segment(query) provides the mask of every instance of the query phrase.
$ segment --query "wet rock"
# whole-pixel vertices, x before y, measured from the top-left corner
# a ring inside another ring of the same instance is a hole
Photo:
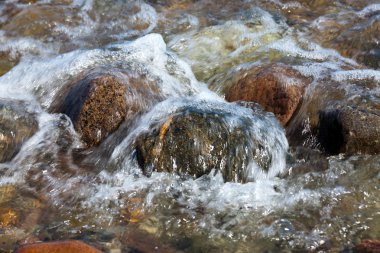
[[[116,130],[124,120],[131,120],[137,114],[146,109],[153,103],[158,100],[159,89],[145,81],[141,77],[114,71],[106,71],[94,70],[85,75],[82,79],[68,86],[68,91],[65,91],[57,97],[54,105],[52,106],[51,111],[64,113],[68,115],[72,121],[76,130],[88,147],[96,146],[110,134]]]
[[[355,107],[342,105],[338,106],[332,106],[320,111],[319,118],[318,139],[323,149],[329,154],[347,153],[350,154],[356,153],[377,154],[380,152],[380,114],[375,111],[367,110]]]
[[[38,39],[46,40],[50,38],[58,38],[62,39],[65,37],[62,37],[63,33],[56,29],[60,24],[69,25],[78,24],[79,18],[75,16],[71,9],[66,9],[61,6],[43,5],[31,5],[28,7],[21,11],[14,16],[3,26],[3,30],[5,30],[7,35],[18,37],[16,36],[20,36],[31,37]]]
[[[34,114],[29,112],[26,107],[26,103],[20,101],[4,99],[0,99],[0,162],[8,161],[14,157],[20,149],[23,143],[37,131],[38,127],[38,123]]]
[[[226,94],[226,100],[231,102],[239,100],[257,102],[267,111],[273,112],[283,125],[287,124],[296,110],[302,99],[304,88],[307,84],[307,79],[294,69],[285,65],[276,64],[262,67],[255,69],[247,74],[229,89]]]
[[[336,49],[341,54],[346,57],[355,59],[357,61],[371,68],[380,68],[380,54],[378,46],[380,26],[380,15],[375,12],[367,11],[369,12],[357,13],[333,14],[320,18],[314,27],[313,35],[316,40],[320,42],[323,46]]]
[[[167,245],[160,241],[150,234],[133,228],[131,228],[123,235],[122,242],[127,246],[124,250],[128,253],[141,252],[147,252],[168,253],[174,253],[179,251]]]
[[[342,3],[346,4],[355,8],[358,10],[365,8],[365,7],[370,5],[371,4],[375,4],[379,2],[376,0],[363,0],[359,1],[353,0],[341,0]]]
[[[6,73],[11,69],[18,63],[19,59],[19,57],[13,57],[11,56],[9,51],[0,51],[0,76],[4,75]]]
[[[286,163],[291,166],[291,171],[288,173],[291,175],[296,175],[303,174],[311,172],[315,172],[324,171],[328,169],[329,164],[327,159],[325,155],[320,151],[316,149],[311,149],[306,147],[298,146],[292,154],[289,161]]]
[[[126,115],[126,100],[125,96],[126,92],[126,86],[114,76],[110,75],[103,76],[91,76],[82,80],[70,90],[64,101],[61,112],[67,114],[73,122],[75,128],[81,136],[82,140],[90,147],[96,145],[118,127],[124,119]]]
[[[140,1],[129,1],[127,5],[121,1],[96,1],[93,5],[91,10],[89,13],[91,17],[99,23],[99,28],[97,32],[105,36],[114,35],[111,37],[128,38],[143,35],[151,31],[155,28],[157,21],[157,14],[154,8],[150,6],[150,5]]]
[[[139,136],[136,141],[136,153],[138,162],[145,175],[150,175],[152,171],[165,172],[171,172],[198,177],[209,173],[214,169],[221,172],[225,181],[245,182],[253,180],[255,171],[247,168],[251,166],[267,172],[275,159],[268,143],[264,143],[255,136],[255,123],[252,119],[231,113],[231,111],[218,111],[218,109],[211,110],[206,107],[198,108],[189,106],[182,108],[175,113],[168,116],[165,121],[152,126],[150,131]],[[254,115],[265,118],[266,113],[259,114],[251,111]],[[275,121],[273,116],[266,119],[268,122]],[[234,121],[234,126],[229,125]]]
[[[215,76],[221,75],[233,67],[242,64],[268,58],[268,50],[266,49],[265,53],[260,53],[260,49],[271,43],[281,38],[281,31],[283,27],[272,22],[264,23],[267,22],[263,18],[264,12],[251,14],[256,17],[244,22],[235,20],[229,21],[222,25],[208,26],[200,30],[192,36],[182,36],[180,38],[175,38],[167,44],[170,48],[191,65],[193,71],[198,80],[210,83]],[[282,56],[273,56],[277,58]]]
[[[380,241],[378,240],[362,240],[361,243],[354,248],[354,252],[357,253],[380,253]]]
[[[288,140],[291,146],[297,146],[301,145],[306,147],[317,148],[320,146],[317,139],[319,120],[319,112],[325,108],[330,103],[339,101],[343,101],[347,98],[344,90],[339,83],[328,80],[320,80],[317,85],[314,86],[305,92],[301,106],[286,127]]]
[[[103,252],[99,250],[82,242],[78,241],[71,240],[67,241],[54,242],[42,243],[37,243],[33,244],[25,245],[18,249],[15,253],[65,253],[69,252],[74,253],[99,253]]]

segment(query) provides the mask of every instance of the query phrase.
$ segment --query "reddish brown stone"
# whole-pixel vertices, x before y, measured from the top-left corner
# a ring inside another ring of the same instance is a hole
[[[380,153],[380,117],[377,111],[373,110],[368,110],[361,108],[356,108],[352,106],[334,104],[333,106],[320,111],[319,116],[318,139],[322,147],[326,153],[331,154],[347,153],[348,154],[362,153],[369,154],[376,154]]]
[[[51,242],[45,243],[37,243],[25,245],[18,249],[15,253],[99,253],[103,252],[99,250],[82,242],[73,240],[68,240],[70,241]]]
[[[124,119],[126,114],[126,98],[125,96],[127,89],[125,84],[115,76],[108,74],[103,75],[90,75],[83,79],[77,84],[72,87],[69,92],[64,101],[62,111],[70,117],[73,122],[75,128],[80,135],[83,141],[90,147],[96,145],[107,136],[115,130],[117,129]]]
[[[231,102],[239,100],[257,102],[267,111],[273,112],[283,125],[287,124],[296,110],[302,99],[304,88],[307,82],[307,79],[294,69],[288,66],[278,64],[261,67],[256,69],[246,75],[230,88],[226,95],[226,100]]]
[[[354,248],[354,252],[357,253],[380,253],[380,241],[378,240],[362,240],[361,243]]]
[[[124,121],[132,121],[138,114],[147,109],[160,100],[160,90],[155,84],[147,81],[142,77],[136,74],[130,73],[123,73],[117,70],[112,70],[108,71],[102,70],[93,70],[85,75],[77,81],[67,85],[63,89],[55,99],[55,101],[51,107],[50,112],[67,114],[72,121],[75,129],[80,135],[82,140],[89,148],[97,145],[109,135],[115,131]]]

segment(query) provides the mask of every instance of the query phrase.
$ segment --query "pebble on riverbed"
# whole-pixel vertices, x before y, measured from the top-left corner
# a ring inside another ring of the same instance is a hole
[[[14,157],[20,149],[23,143],[37,131],[38,127],[38,123],[35,115],[27,111],[26,106],[24,102],[15,100],[5,99],[0,99],[0,162],[8,161]]]
[[[256,102],[260,104],[266,111],[273,112],[282,124],[283,125],[287,124],[296,110],[302,99],[304,88],[308,84],[308,80],[304,77],[296,70],[289,66],[281,64],[274,64],[272,65],[259,67],[253,69],[245,75],[226,92],[226,100],[231,102],[240,100]]]
[[[101,253],[103,252],[99,250],[82,242],[73,240],[72,240],[67,241],[52,242],[44,243],[39,243],[29,244],[25,245],[18,249],[15,253],[53,253],[51,252],[58,253]]]
[[[46,40],[52,37],[56,39],[61,38],[62,40],[63,33],[59,31],[55,28],[61,24],[68,25],[77,24],[80,18],[75,16],[73,12],[73,9],[65,8],[62,6],[51,6],[35,5],[31,5],[19,12],[14,16],[10,18],[6,24],[2,28],[6,33],[7,35],[16,37],[19,36],[27,36],[39,39]]]
[[[361,243],[354,248],[354,252],[357,253],[380,253],[380,241],[378,240],[362,240]]]

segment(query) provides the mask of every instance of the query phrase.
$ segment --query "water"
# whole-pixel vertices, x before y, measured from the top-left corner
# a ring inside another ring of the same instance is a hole
[[[317,124],[318,106],[331,102],[349,101],[350,105],[378,113],[380,100],[380,79],[378,50],[379,6],[378,1],[279,1],[259,0],[237,1],[140,1],[56,0],[22,1],[7,0],[0,5],[0,99],[23,100],[24,109],[36,118],[38,129],[22,146],[12,160],[0,164],[0,252],[11,252],[18,244],[42,240],[81,239],[106,251],[120,249],[123,253],[134,250],[174,252],[346,252],[363,239],[380,239],[380,155],[360,154],[326,156],[312,149],[320,147],[312,128]],[[152,172],[148,178],[140,168],[134,152],[136,139],[158,125],[170,123],[171,117],[189,109],[208,117],[220,117],[231,134],[245,126],[246,132],[262,145],[259,154],[271,160],[266,168],[251,156],[242,168],[250,175],[247,183],[225,182],[219,167],[199,178],[164,172]],[[124,122],[117,131],[96,148],[86,149],[69,118],[63,114],[49,113],[62,89],[92,69],[121,72],[120,76],[144,77],[145,83],[154,83],[157,100],[139,101],[144,111],[129,122]],[[271,114],[240,107],[224,101],[224,92],[251,68],[272,63],[289,64],[308,80],[302,103],[285,131]]]

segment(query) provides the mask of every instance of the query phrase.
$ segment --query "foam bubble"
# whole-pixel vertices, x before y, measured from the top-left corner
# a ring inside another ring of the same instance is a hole
[[[150,34],[134,41],[110,45],[103,49],[82,50],[78,50],[63,54],[53,58],[27,59],[23,61],[6,74],[0,78],[0,88],[4,91],[0,95],[3,97],[8,96],[17,97],[25,94],[34,95],[44,108],[48,108],[51,103],[62,87],[83,72],[98,67],[114,67],[128,70],[131,69],[141,73],[145,73],[152,79],[157,80],[164,95],[176,96],[187,95],[200,92],[206,89],[204,85],[198,82],[195,78],[189,66],[181,60],[175,55],[166,51],[166,45],[160,35],[156,34]],[[18,89],[13,89],[16,84]]]
[[[370,5],[369,5],[362,9],[361,11],[357,12],[357,15],[360,17],[364,17],[375,12],[380,11],[380,4],[372,4]]]
[[[380,71],[369,69],[365,69],[367,70],[354,70],[342,71],[344,70],[334,72],[332,75],[332,78],[337,81],[340,82],[346,81],[365,80],[369,79],[378,82],[380,82]]]

